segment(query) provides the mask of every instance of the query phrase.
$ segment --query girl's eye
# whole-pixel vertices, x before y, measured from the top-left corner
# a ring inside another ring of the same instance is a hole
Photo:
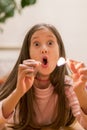
[[[49,41],[48,44],[49,45],[53,45],[53,41]]]
[[[34,46],[39,46],[40,45],[39,42],[34,42]]]

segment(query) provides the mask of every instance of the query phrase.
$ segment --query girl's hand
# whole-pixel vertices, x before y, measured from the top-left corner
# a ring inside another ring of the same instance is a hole
[[[85,87],[85,85],[87,81],[87,68],[84,63],[73,60],[69,60],[68,64],[72,73],[72,77],[74,82],[74,88],[80,87],[82,87],[80,86]]]
[[[35,60],[30,59],[28,60],[24,60],[22,65],[21,63],[18,68],[18,73],[17,86],[16,88],[17,92],[21,95],[19,96],[23,96],[32,86],[34,81],[34,78],[39,68],[40,64],[40,62],[39,61],[35,61]]]

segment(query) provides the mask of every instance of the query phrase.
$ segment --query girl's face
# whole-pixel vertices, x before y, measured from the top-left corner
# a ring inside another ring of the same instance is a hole
[[[39,73],[44,75],[48,75],[55,69],[57,62],[57,61],[59,58],[59,48],[56,37],[55,36],[49,29],[45,28],[44,28],[42,29],[41,29],[37,31],[33,34],[31,38],[30,51],[30,58],[36,60],[36,61],[40,61],[42,63],[40,67],[39,68]]]

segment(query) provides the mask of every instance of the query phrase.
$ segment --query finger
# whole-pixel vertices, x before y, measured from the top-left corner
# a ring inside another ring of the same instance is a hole
[[[87,67],[83,67],[85,68],[80,68],[79,71],[80,74],[84,74],[87,75]]]
[[[68,61],[68,65],[72,71],[74,73],[78,73],[79,69],[85,68],[85,64],[82,62],[77,61],[69,59]]]
[[[28,60],[23,60],[23,64],[25,62],[34,62],[36,60],[32,59],[26,59]]]
[[[20,73],[19,79],[21,79],[21,80],[26,78],[27,77],[28,78],[33,77],[33,73],[27,73],[23,71],[22,73],[21,71],[21,75]]]
[[[77,73],[77,69],[76,71],[75,64],[72,62],[68,62],[68,66],[69,66],[71,72],[73,73]]]
[[[24,64],[21,64],[19,65],[19,72],[18,73],[22,74],[22,77],[24,77],[25,76],[25,73],[26,73],[26,75],[27,77],[35,76],[37,74],[38,70],[39,67],[36,66],[36,67],[35,66],[28,66]],[[26,70],[27,71],[28,70],[28,72],[27,73],[25,72],[25,73],[21,71],[23,71]],[[27,70],[26,69],[27,69]]]
[[[33,71],[33,67],[29,67],[23,64],[20,64],[18,68],[18,74],[19,76],[22,72],[23,73],[24,70],[29,69],[31,71]],[[22,73],[22,75],[23,75],[23,74]]]
[[[81,75],[80,77],[80,81],[81,79],[84,83],[85,82],[87,81],[87,75]]]
[[[76,64],[80,62],[72,59],[68,59],[68,62],[71,63]]]
[[[34,74],[36,74],[39,70],[39,68],[41,64],[41,62],[33,60],[26,60],[22,62],[24,63],[23,64],[29,67],[33,67],[35,71]]]
[[[34,68],[33,67],[29,67],[25,65],[21,64],[20,63],[19,68],[18,75],[22,78],[24,78],[26,76],[30,76],[34,74]]]
[[[25,69],[29,67],[23,64],[19,64],[18,69],[19,71],[20,69],[20,71]]]
[[[28,78],[28,77],[25,78],[26,86],[28,86],[28,89],[31,87],[33,86],[31,85],[32,86],[29,85],[31,81],[31,77]],[[33,76],[32,79],[32,83],[33,85],[34,78]],[[30,87],[29,88],[29,86],[30,86]]]
[[[24,59],[23,64],[30,66],[35,66],[35,67],[41,64],[41,62],[40,61],[36,61],[31,59],[29,60],[25,60]]]
[[[84,69],[85,68],[85,64],[81,62],[79,64],[78,62],[75,66],[76,69],[79,73],[79,71]]]

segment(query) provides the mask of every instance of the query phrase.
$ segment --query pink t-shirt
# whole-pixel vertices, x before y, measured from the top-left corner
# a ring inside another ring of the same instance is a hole
[[[54,93],[54,88],[51,84],[47,87],[49,88],[44,89],[40,89],[34,86],[34,97],[33,104],[35,112],[35,115],[33,116],[33,120],[36,125],[46,125],[52,123],[55,119],[57,115],[58,103],[57,104],[58,100],[58,95]],[[71,86],[70,88],[65,90],[67,98],[69,99],[69,102],[72,109],[73,114],[76,116],[79,114],[80,114],[80,108],[78,100],[75,93],[72,88]],[[13,117],[14,113],[7,119],[6,120],[3,116],[2,109],[2,102],[0,102],[0,122],[4,123],[9,122],[11,122]],[[66,83],[72,84],[71,80],[69,79],[71,78],[66,77],[65,80]]]
[[[58,103],[57,105],[58,99],[58,95],[56,94],[54,94],[54,87],[50,84],[48,88],[44,89],[41,89],[34,87],[34,92],[35,98],[33,102],[34,106],[34,108],[36,116],[34,116],[34,119],[33,119],[36,124],[41,125],[46,125],[52,123],[56,117],[57,113],[57,111]]]
[[[33,101],[33,104],[35,112],[35,116],[33,118],[34,123],[37,125],[46,125],[52,123],[56,117],[57,113],[57,109],[56,105],[57,107],[58,95],[56,94],[54,94],[54,88],[51,84],[47,87],[49,88],[44,89],[40,89],[34,86],[34,97],[35,97]],[[0,102],[0,122],[3,123],[7,123],[5,122],[9,123],[12,122],[14,113],[10,115],[10,117],[6,119],[4,117],[2,111],[2,102]],[[2,127],[1,125],[0,129]]]

